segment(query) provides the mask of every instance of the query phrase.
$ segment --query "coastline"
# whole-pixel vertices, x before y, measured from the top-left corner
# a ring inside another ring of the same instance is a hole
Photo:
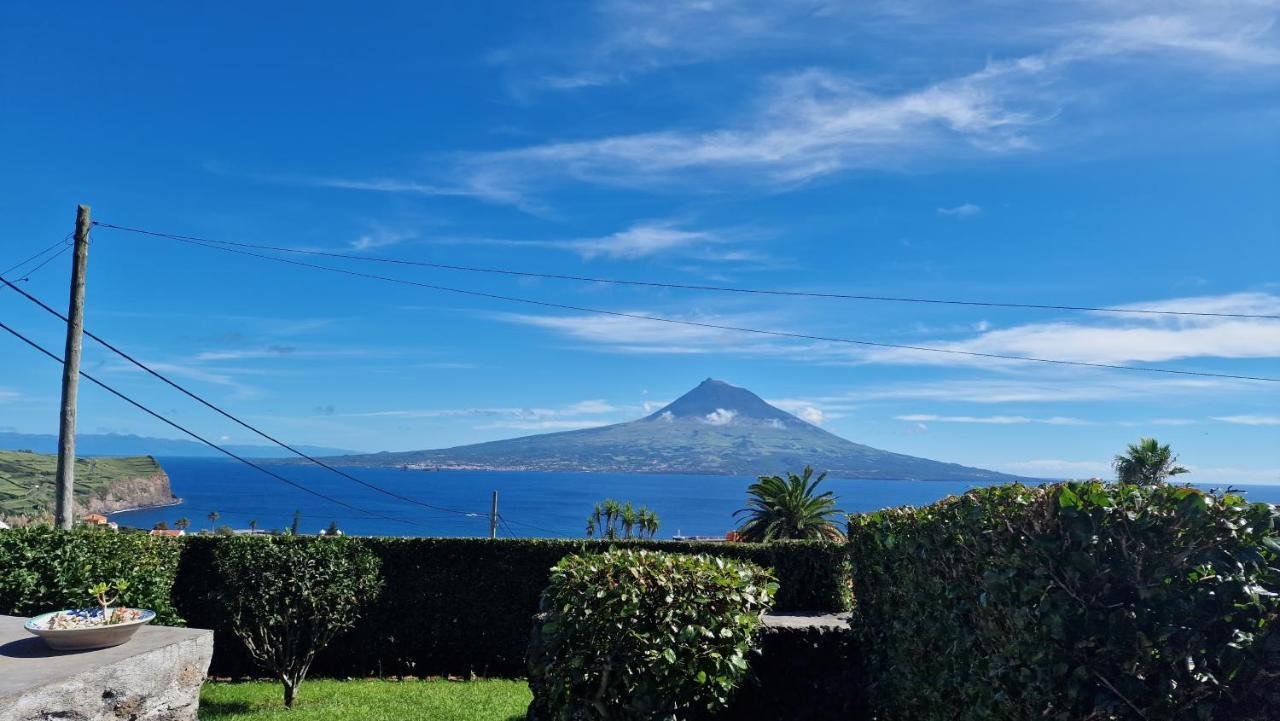
[[[184,498],[174,497],[172,501],[164,503],[154,504],[148,504],[134,507],[124,508],[108,512],[104,515],[110,517],[116,514],[137,511],[151,510],[181,505],[184,501]]]

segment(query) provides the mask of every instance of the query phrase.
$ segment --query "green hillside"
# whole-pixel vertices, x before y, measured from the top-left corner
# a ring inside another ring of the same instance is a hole
[[[54,507],[54,484],[57,456],[20,451],[0,451],[0,517],[31,517],[51,515]],[[75,495],[79,512],[84,512],[94,499],[102,500],[118,494],[120,487],[132,481],[163,476],[163,470],[156,460],[151,456],[78,458],[75,468]]]

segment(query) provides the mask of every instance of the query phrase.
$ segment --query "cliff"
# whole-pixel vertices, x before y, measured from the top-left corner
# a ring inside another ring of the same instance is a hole
[[[76,514],[95,513],[104,514],[126,509],[170,504],[177,501],[172,492],[168,475],[154,457],[149,456],[78,458],[75,465],[76,493]],[[27,519],[49,517],[53,511],[55,491],[56,456],[22,451],[0,451],[0,518]]]

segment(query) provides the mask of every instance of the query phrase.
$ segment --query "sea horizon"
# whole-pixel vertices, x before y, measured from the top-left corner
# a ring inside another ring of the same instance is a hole
[[[192,533],[225,525],[242,530],[254,519],[260,531],[289,528],[296,510],[301,513],[300,532],[313,535],[333,522],[350,535],[479,537],[488,536],[491,492],[498,492],[501,537],[584,538],[587,517],[595,503],[610,498],[654,509],[662,522],[656,538],[669,539],[676,535],[721,537],[735,526],[733,512],[745,505],[747,488],[755,477],[684,474],[455,470],[422,471],[380,467],[345,467],[341,470],[392,492],[432,506],[419,505],[379,493],[317,466],[275,465],[272,470],[315,491],[379,515],[364,515],[291,487],[253,468],[228,459],[160,456],[158,460],[169,475],[173,492],[182,502],[113,513],[109,518],[127,527],[150,528],[162,520],[170,526],[179,518],[189,518]],[[843,512],[856,513],[903,505],[925,505],[976,487],[996,485],[988,482],[829,478],[821,489],[833,491]],[[1235,485],[1250,500],[1280,504],[1280,486]],[[1223,484],[1191,484],[1204,489],[1223,488]],[[218,512],[218,520],[209,522],[209,513]]]

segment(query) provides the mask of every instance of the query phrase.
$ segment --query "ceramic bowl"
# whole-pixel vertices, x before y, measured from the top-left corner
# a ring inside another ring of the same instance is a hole
[[[30,619],[25,623],[24,628],[31,633],[41,637],[51,649],[62,651],[86,650],[104,648],[120,645],[131,639],[138,629],[155,619],[155,611],[140,609],[142,615],[136,619],[116,624],[62,629],[48,629],[49,619],[59,614],[82,618],[101,617],[101,609],[94,609],[72,609],[41,614]]]

